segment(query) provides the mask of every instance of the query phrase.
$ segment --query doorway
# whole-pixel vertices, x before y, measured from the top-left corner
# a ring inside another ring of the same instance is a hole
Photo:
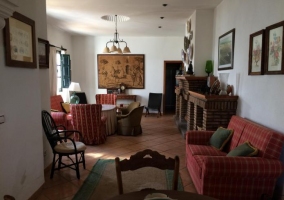
[[[164,89],[163,108],[163,113],[166,114],[173,114],[175,113],[176,105],[176,101],[175,86],[179,83],[177,83],[175,78],[176,74],[178,74],[180,68],[184,66],[183,65],[182,61],[164,61]]]

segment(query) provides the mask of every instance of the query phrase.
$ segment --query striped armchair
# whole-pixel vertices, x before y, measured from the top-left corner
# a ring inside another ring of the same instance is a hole
[[[72,117],[70,113],[65,113],[62,108],[61,103],[62,101],[63,103],[63,99],[61,95],[55,95],[50,97],[51,111],[51,115],[54,120],[57,126],[58,125],[62,125],[68,130],[73,130],[73,127],[71,123],[71,119]]]
[[[96,97],[96,104],[107,104],[116,105],[117,96],[114,94],[97,94]]]
[[[72,123],[74,127],[74,129],[80,131],[82,134],[84,143],[90,145],[95,145],[104,143],[106,140],[106,117],[105,117],[101,115],[102,111],[102,105],[100,104],[71,104],[70,107],[70,112],[72,116]]]

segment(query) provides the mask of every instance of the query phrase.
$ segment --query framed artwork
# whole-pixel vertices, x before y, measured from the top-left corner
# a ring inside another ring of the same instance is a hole
[[[260,31],[254,33],[250,35],[249,52],[249,64],[248,75],[262,75],[264,72],[264,50],[265,32],[264,30],[260,30]]]
[[[265,61],[266,59],[265,66],[265,74],[284,74],[284,70],[283,59],[284,55],[283,54],[283,47],[284,43],[283,41],[284,35],[284,31],[283,29],[284,25],[284,21],[280,22],[272,25],[268,27],[266,27],[265,40]]]
[[[222,70],[233,69],[234,57],[234,47],[235,33],[235,29],[232,29],[219,37],[218,48],[218,70]]]
[[[98,77],[98,88],[119,88],[120,84],[123,83],[127,89],[144,89],[144,76],[145,66],[144,54],[97,54]]]
[[[38,55],[39,61],[39,68],[49,68],[49,41],[39,38],[38,39],[38,53],[39,57]]]
[[[6,19],[5,18],[6,25],[4,31],[5,58],[6,65],[9,66],[14,67],[33,68],[37,68],[36,50],[35,37],[35,22],[23,15],[15,11],[12,16]]]

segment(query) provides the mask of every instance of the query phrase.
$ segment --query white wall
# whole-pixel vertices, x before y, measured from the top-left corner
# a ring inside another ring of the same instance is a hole
[[[72,39],[72,45],[74,48],[74,56],[70,59],[74,60],[72,62],[72,81],[81,83],[80,84],[81,90],[85,92],[86,94],[88,103],[95,103],[95,98],[96,90],[94,89],[97,83],[96,72],[95,74],[96,69],[95,65],[96,55],[94,49],[95,44],[93,36],[73,36]]]
[[[230,73],[229,78],[229,84],[233,84],[236,88],[236,76],[240,75],[240,82],[237,94],[239,97],[238,114],[243,117],[245,117],[279,131],[283,132],[284,116],[283,118],[284,108],[283,100],[284,98],[284,94],[281,90],[281,88],[284,84],[284,75],[270,75],[248,76],[248,65],[249,43],[249,38],[251,34],[277,22],[284,20],[284,11],[283,13],[284,4],[284,0],[275,0],[271,1],[261,0],[243,0],[235,1],[225,0],[215,9],[215,14],[214,51],[214,73],[217,74],[218,56],[218,42],[219,36],[232,29],[235,28],[235,42],[234,65],[234,69],[219,71],[221,73],[226,72]]]
[[[164,60],[181,60],[180,52],[183,45],[183,37],[120,37],[125,40],[130,48],[132,54],[145,54],[145,89],[127,89],[126,93],[138,95],[137,100],[141,102],[141,105],[147,105],[148,101],[149,92],[163,92]],[[74,79],[79,82],[86,94],[89,102],[95,103],[95,94],[102,93],[106,93],[106,89],[98,89],[97,72],[97,54],[101,54],[106,42],[112,38],[110,37],[94,37],[94,38],[87,36],[73,36],[72,39],[74,57],[72,58],[74,61],[72,65],[74,71],[79,72],[74,74]]]
[[[191,43],[193,46],[193,69],[195,76],[205,76],[207,75],[205,71],[205,65],[207,60],[212,60],[213,58],[212,52],[213,42],[212,43],[213,37],[212,38],[213,32],[213,28],[214,10],[210,9],[203,9],[205,10],[200,9],[202,10],[197,10],[190,16],[188,20],[191,20],[191,29],[193,32],[193,37]],[[188,36],[189,35],[186,30],[186,36]]]
[[[236,89],[236,79],[239,75],[239,87],[236,93],[239,97],[237,114],[241,116],[249,119],[281,132],[284,134],[283,128],[284,120],[284,106],[283,102],[284,96],[283,90],[284,80],[284,75],[270,75],[248,76],[248,68],[249,40],[250,34],[265,28],[268,26],[284,20],[284,0],[273,0],[269,1],[265,0],[241,0],[235,1],[229,0],[225,0],[215,9],[214,24],[214,66],[217,66],[218,62],[218,42],[219,36],[234,28],[235,28],[235,43],[234,64],[234,68],[231,70],[218,71],[221,72],[226,72],[230,73],[229,80],[229,84],[233,84]],[[282,193],[284,194],[284,189],[283,185],[284,181],[284,175],[278,180],[277,187],[282,189]],[[281,157],[282,162],[284,163],[284,151],[283,149]],[[217,67],[214,67],[214,74],[217,74]]]
[[[48,84],[43,77],[48,76],[48,71],[40,69],[33,69],[10,67],[5,66],[3,35],[1,30],[0,35],[0,89],[1,93],[0,104],[0,113],[4,114],[6,120],[4,124],[0,124],[0,139],[1,143],[0,148],[0,198],[9,193],[17,199],[28,199],[44,183],[43,162],[43,135],[41,121],[41,108],[48,108],[48,103],[40,96],[44,93],[48,94],[50,91],[40,91]],[[36,44],[37,42],[37,37],[46,38],[45,0],[23,0],[18,2],[19,6],[17,10],[20,13],[32,19],[36,22]]]

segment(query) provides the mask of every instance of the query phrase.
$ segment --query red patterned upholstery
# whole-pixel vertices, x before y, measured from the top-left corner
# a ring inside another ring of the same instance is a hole
[[[106,140],[106,118],[101,116],[102,109],[102,105],[100,104],[71,104],[70,107],[70,111],[72,115],[72,122],[75,130],[79,130],[82,134],[84,143],[90,145],[100,144],[105,142]]]
[[[233,129],[234,133],[230,142],[226,147],[223,152],[219,151],[208,145],[209,139],[214,131],[188,131],[186,135],[186,164],[195,186],[198,193],[210,196],[222,200],[237,200],[241,199],[248,200],[260,200],[262,195],[266,195],[272,197],[277,179],[284,171],[284,167],[279,159],[284,142],[284,135],[243,118],[237,116],[233,116],[230,121],[228,128]],[[257,157],[227,157],[226,153],[245,142],[248,141],[260,151]]]
[[[116,105],[117,96],[114,94],[97,94],[96,97],[96,104],[107,104]]]
[[[58,112],[51,112],[51,115],[54,120],[56,124],[57,125],[61,125],[65,126],[67,130],[73,130],[73,126],[71,122],[71,120],[72,116],[68,112],[66,115],[65,111],[64,113],[61,105],[61,102],[63,102],[63,99],[61,95],[54,95],[56,96],[51,96],[50,99],[51,109],[60,111]]]

